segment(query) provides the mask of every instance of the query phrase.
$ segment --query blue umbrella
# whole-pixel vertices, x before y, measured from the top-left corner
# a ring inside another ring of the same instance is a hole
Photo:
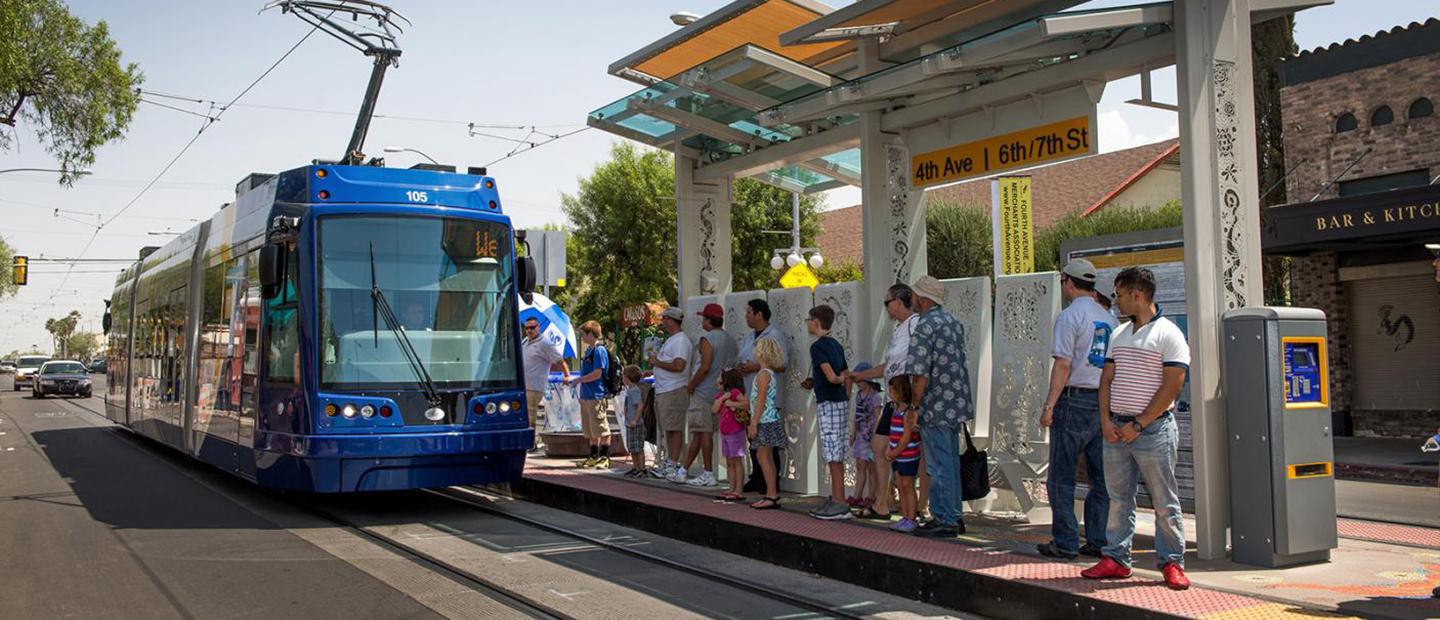
[[[532,318],[539,322],[542,337],[555,344],[563,344],[565,358],[576,358],[578,349],[577,339],[569,317],[558,305],[540,293],[533,293],[532,303],[527,304],[522,296],[519,301],[519,316],[521,324]]]

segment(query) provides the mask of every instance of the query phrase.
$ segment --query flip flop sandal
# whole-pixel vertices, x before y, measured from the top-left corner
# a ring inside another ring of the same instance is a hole
[[[865,507],[857,514],[857,518],[862,519],[881,521],[887,522],[891,520],[891,515],[878,513],[869,507]]]
[[[780,509],[779,498],[764,497],[760,500],[750,505],[751,508],[757,510],[771,510]]]

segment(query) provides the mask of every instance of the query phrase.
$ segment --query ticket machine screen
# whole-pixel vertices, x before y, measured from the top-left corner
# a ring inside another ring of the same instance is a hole
[[[1324,403],[1323,380],[1320,350],[1322,343],[1316,342],[1284,342],[1284,351],[1283,368],[1286,392],[1285,397],[1286,403],[1292,404],[1311,403]]]

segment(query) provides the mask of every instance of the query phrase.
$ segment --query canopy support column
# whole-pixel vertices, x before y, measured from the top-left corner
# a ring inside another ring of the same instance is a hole
[[[1177,66],[1189,345],[1191,349],[1190,386],[1195,481],[1198,553],[1201,559],[1225,558],[1229,517],[1225,410],[1221,389],[1222,315],[1233,308],[1262,305],[1256,144],[1251,57],[1250,0],[1179,0],[1176,4]]]
[[[687,299],[693,296],[727,293],[731,290],[732,261],[730,192],[728,178],[723,186],[697,183],[694,179],[696,160],[677,151],[675,155],[675,194],[677,221],[678,302],[682,307]]]
[[[858,352],[866,359],[877,359],[888,344],[894,323],[879,305],[886,297],[889,286],[899,282],[910,283],[927,272],[926,230],[921,200],[924,190],[911,188],[909,153],[899,136],[882,132],[882,112],[873,111],[860,114],[863,248],[864,291],[862,295],[862,325],[870,326],[861,335]],[[867,72],[883,68],[872,60],[878,55],[875,40],[868,40],[859,45],[862,65]]]

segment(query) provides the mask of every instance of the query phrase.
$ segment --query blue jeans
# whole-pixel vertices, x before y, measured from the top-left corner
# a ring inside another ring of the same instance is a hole
[[[1173,562],[1183,567],[1185,547],[1183,529],[1184,525],[1175,473],[1178,439],[1178,428],[1173,414],[1168,414],[1151,423],[1132,444],[1104,442],[1104,466],[1108,492],[1111,500],[1106,536],[1108,542],[1102,553],[1127,567],[1131,565],[1131,549],[1135,526],[1136,495],[1139,481],[1144,481],[1156,513],[1155,542],[1159,568]],[[1129,423],[1130,418],[1112,415],[1112,423]]]
[[[1085,541],[1099,549],[1106,545],[1106,529],[1110,503],[1104,470],[1104,451],[1099,416],[1098,391],[1074,392],[1067,389],[1056,404],[1050,429],[1049,466],[1047,489],[1052,511],[1052,535],[1055,547],[1068,554],[1077,554],[1079,549],[1078,528],[1074,507],[1077,468],[1079,457],[1084,455],[1089,487],[1084,503]]]
[[[959,522],[961,514],[961,502],[959,446],[959,429],[941,425],[920,425],[920,431],[926,471],[930,477],[929,496],[929,506],[936,521],[943,526],[954,527]]]

